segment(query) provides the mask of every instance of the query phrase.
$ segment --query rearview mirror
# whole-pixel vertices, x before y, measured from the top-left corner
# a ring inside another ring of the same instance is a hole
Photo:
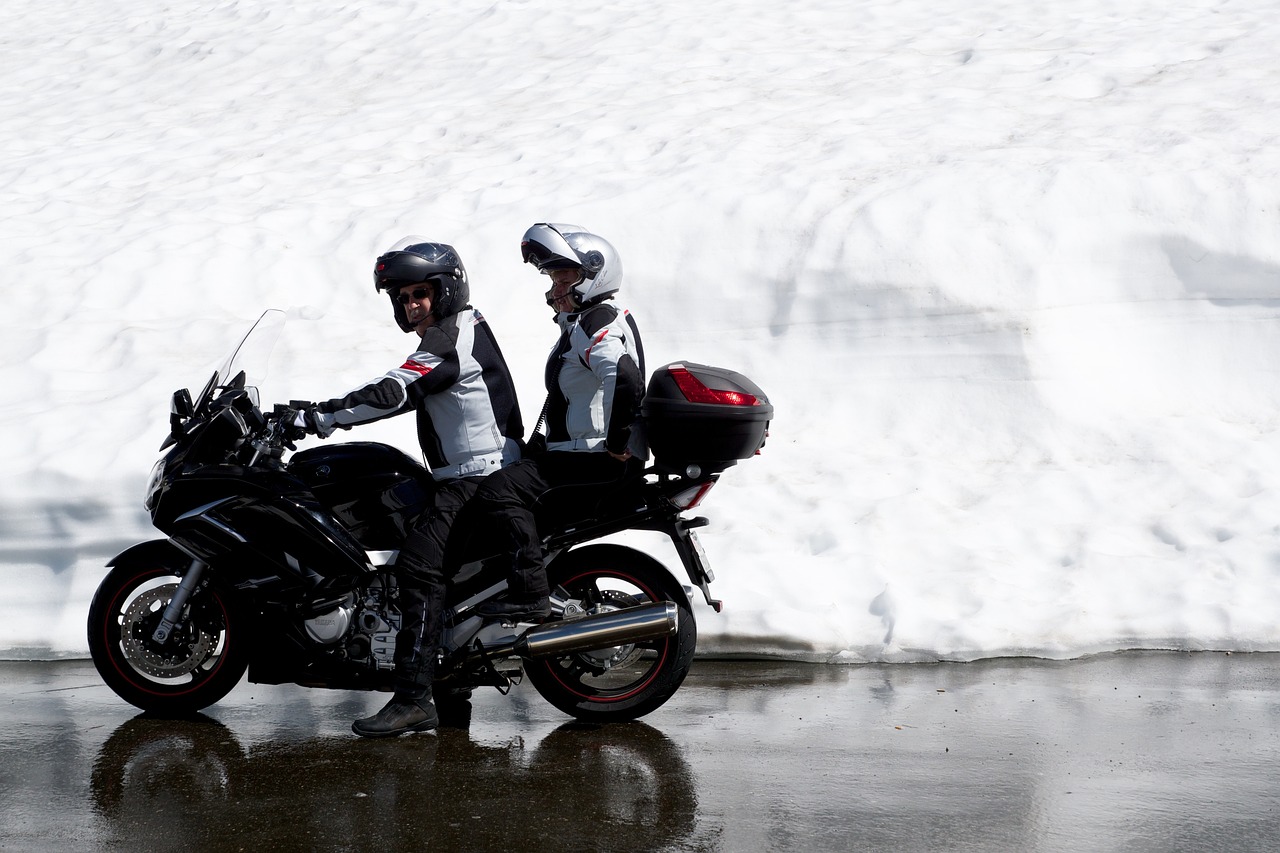
[[[170,418],[171,430],[176,432],[181,425],[193,415],[194,411],[192,399],[189,391],[184,388],[174,392],[171,402],[171,414]]]

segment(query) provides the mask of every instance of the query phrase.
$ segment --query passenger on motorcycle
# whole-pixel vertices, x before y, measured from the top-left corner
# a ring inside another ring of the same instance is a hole
[[[523,460],[488,477],[470,501],[450,543],[450,563],[462,537],[504,543],[509,587],[505,598],[480,605],[479,614],[511,620],[539,620],[550,614],[548,583],[534,509],[539,498],[556,487],[605,485],[641,471],[647,452],[636,425],[644,390],[643,352],[638,328],[628,311],[612,303],[622,281],[621,260],[610,242],[575,225],[539,223],[527,229],[522,241],[522,258],[552,280],[545,300],[554,309],[561,334],[548,359],[544,376],[549,395]],[[546,434],[539,432],[545,419]]]
[[[439,724],[431,689],[441,637],[445,590],[444,547],[456,514],[486,476],[519,458],[523,425],[509,369],[484,318],[469,303],[469,283],[461,260],[452,246],[407,236],[378,258],[374,270],[375,289],[387,292],[399,328],[420,335],[420,344],[401,366],[339,398],[300,407],[293,424],[325,438],[335,430],[416,411],[419,442],[437,484],[433,506],[416,522],[395,563],[403,622],[395,643],[395,694],[377,714],[353,721],[353,732],[369,738],[433,729]]]

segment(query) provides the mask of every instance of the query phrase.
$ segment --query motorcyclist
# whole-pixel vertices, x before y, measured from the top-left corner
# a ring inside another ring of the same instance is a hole
[[[479,606],[480,615],[511,620],[539,620],[549,615],[549,589],[533,507],[541,496],[554,487],[610,483],[642,469],[646,450],[636,425],[644,388],[643,350],[638,329],[630,313],[612,302],[622,283],[622,266],[617,251],[603,238],[574,225],[539,223],[526,230],[521,244],[523,258],[552,280],[546,298],[562,334],[549,355],[545,374],[548,396],[543,412],[547,434],[538,433],[544,418],[540,418],[525,459],[488,477],[466,507],[467,524],[456,534],[503,544],[509,574],[506,597]],[[450,541],[450,562],[458,544]]]
[[[507,364],[486,321],[470,304],[469,280],[459,255],[448,245],[413,236],[400,240],[377,259],[373,273],[376,291],[388,293],[397,324],[406,332],[414,332],[422,339],[416,351],[400,366],[338,398],[299,407],[292,424],[325,438],[334,431],[415,410],[419,442],[437,484],[433,504],[416,522],[395,563],[403,622],[395,643],[394,695],[376,715],[353,721],[352,731],[364,737],[381,737],[436,728],[439,723],[431,689],[442,633],[442,617],[446,578],[443,567],[444,545],[456,514],[486,476],[519,458],[523,428],[518,402]]]

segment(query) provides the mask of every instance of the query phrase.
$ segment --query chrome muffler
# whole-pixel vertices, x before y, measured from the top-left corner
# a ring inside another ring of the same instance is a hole
[[[673,602],[658,602],[534,627],[503,645],[483,648],[484,657],[492,659],[515,655],[526,658],[541,658],[595,650],[665,637],[676,632],[678,625],[678,608]]]

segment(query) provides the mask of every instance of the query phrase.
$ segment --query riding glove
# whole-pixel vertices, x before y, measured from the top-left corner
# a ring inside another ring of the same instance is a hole
[[[314,403],[302,403],[293,400],[290,404],[296,406],[295,413],[291,421],[291,425],[322,438],[326,438],[333,433],[335,428],[331,421],[326,423]]]

